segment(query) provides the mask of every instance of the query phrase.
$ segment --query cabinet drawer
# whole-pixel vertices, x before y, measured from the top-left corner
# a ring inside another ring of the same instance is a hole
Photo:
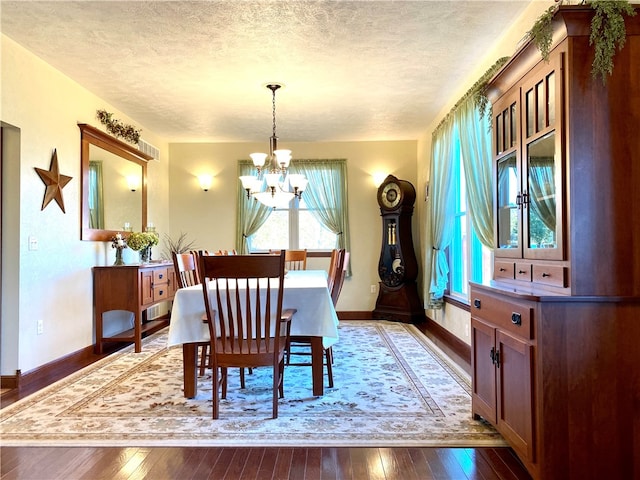
[[[153,301],[155,302],[169,298],[169,288],[168,284],[163,284],[159,285],[154,285],[153,290]]]
[[[494,270],[494,279],[514,279],[514,273],[515,269],[514,262],[499,261],[495,261]]]
[[[562,288],[566,287],[566,268],[562,266],[538,265],[533,265],[533,282]]]
[[[154,285],[160,284],[164,284],[168,283],[168,272],[167,268],[158,268],[160,269],[155,269],[153,272],[153,281]]]
[[[532,265],[529,263],[516,262],[515,267],[515,279],[525,281],[532,282]]]
[[[527,339],[533,339],[533,334],[532,324],[533,312],[532,307],[528,305],[497,298],[477,292],[472,292],[471,303],[471,316],[490,322],[503,329]]]

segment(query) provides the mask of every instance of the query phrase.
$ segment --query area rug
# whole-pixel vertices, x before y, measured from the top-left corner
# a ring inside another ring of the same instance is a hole
[[[504,440],[489,424],[471,418],[470,378],[453,364],[415,326],[385,321],[345,321],[339,327],[340,340],[334,346],[334,388],[326,388],[322,397],[312,396],[311,368],[302,366],[287,366],[285,372],[285,398],[280,400],[278,419],[271,419],[271,368],[259,368],[246,375],[246,389],[240,389],[238,369],[230,369],[227,399],[221,402],[219,421],[212,419],[211,374],[199,377],[197,398],[183,398],[182,348],[166,348],[166,330],[147,338],[139,354],[128,347],[0,411],[1,445],[38,446],[355,446],[505,446]]]

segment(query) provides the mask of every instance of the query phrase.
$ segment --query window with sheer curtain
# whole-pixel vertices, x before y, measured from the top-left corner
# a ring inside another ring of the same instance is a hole
[[[319,250],[330,250],[334,248],[337,242],[337,235],[329,230],[313,215],[306,202],[303,193],[303,198],[299,200],[295,197],[287,208],[277,208],[273,210],[262,226],[249,239],[250,251],[254,252],[261,251],[267,251],[271,249],[296,249]]]
[[[302,249],[324,251],[340,248],[349,249],[347,182],[346,160],[293,160],[290,173],[302,173],[310,181],[301,199],[294,198],[287,207],[273,209],[252,205],[256,201],[246,198],[243,189],[239,205],[239,218],[238,223],[241,227],[240,238],[246,239],[246,252],[266,251],[273,249]],[[251,167],[247,162],[241,162],[240,171],[245,175]]]
[[[447,250],[447,259],[450,267],[449,273],[448,294],[465,302],[469,300],[469,281],[479,282],[489,280],[491,272],[491,249],[481,243],[468,213],[469,207],[464,163],[459,148],[456,147],[454,161],[452,165],[453,189],[454,193],[452,199],[454,204],[453,213],[453,222],[451,242]]]
[[[488,81],[507,59],[499,59],[463,97],[433,132],[430,173],[431,199],[427,208],[425,264],[425,307],[430,308],[442,308],[445,291],[468,301],[468,282],[488,279],[492,271],[493,225],[493,210],[490,111],[481,100]]]

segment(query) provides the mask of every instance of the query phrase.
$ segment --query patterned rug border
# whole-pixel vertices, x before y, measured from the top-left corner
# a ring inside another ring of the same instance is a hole
[[[2,442],[3,446],[138,446],[142,447],[163,446],[227,446],[231,447],[250,446],[269,446],[292,447],[302,445],[324,447],[352,447],[356,446],[371,447],[413,446],[466,447],[505,446],[504,440],[497,434],[479,438],[477,433],[471,432],[467,435],[458,431],[444,439],[441,433],[435,438],[422,437],[413,441],[402,435],[397,438],[368,438],[361,434],[346,438],[340,433],[334,435],[323,433],[321,438],[314,439],[293,435],[289,438],[283,438],[280,433],[276,442],[266,439],[263,433],[253,436],[244,432],[236,434],[227,431],[217,436],[212,432],[211,438],[201,438],[196,434],[190,435],[177,433],[173,435],[137,432],[130,438],[126,435],[113,439],[113,433],[106,433],[104,438],[98,433],[92,433],[92,438],[47,438],[29,439],[3,438]],[[41,390],[1,410],[0,415],[2,421],[16,413],[36,404],[51,393],[55,393],[97,370],[107,367],[133,351],[133,346],[129,346]],[[448,359],[444,353],[413,325],[385,322],[396,326],[402,325],[406,331],[443,370],[469,395],[471,391],[471,379],[467,373]],[[412,383],[415,390],[419,391],[426,404],[435,412],[440,411],[440,407],[431,397],[424,386],[391,337],[390,329],[385,329],[380,321],[349,321],[343,323],[349,326],[364,325],[375,326],[380,337]],[[157,356],[163,354],[163,350],[143,349],[141,353],[131,356],[132,360],[131,370]],[[161,331],[145,339],[145,343],[149,344],[167,332]],[[116,379],[101,385],[100,390],[104,390],[108,384],[118,382]],[[76,402],[69,410],[77,407],[80,402]]]

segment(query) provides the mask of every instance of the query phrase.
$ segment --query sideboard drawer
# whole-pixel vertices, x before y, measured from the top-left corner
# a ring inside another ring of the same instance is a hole
[[[168,269],[166,268],[157,268],[159,269],[154,269],[153,274],[153,281],[154,285],[160,284],[164,284],[168,283]]]
[[[167,283],[159,285],[154,285],[153,290],[153,301],[155,302],[169,298],[169,287]]]
[[[525,303],[514,302],[504,299],[500,299],[478,292],[472,292],[471,303],[471,316],[479,318],[492,323],[501,328],[528,339],[533,339],[532,319],[533,317],[533,308]]]
[[[509,262],[505,261],[495,261],[494,268],[494,279],[509,279],[514,280],[514,265],[515,265],[513,261]]]
[[[532,267],[531,263],[516,262],[515,267],[515,279],[525,281],[532,282]]]
[[[554,265],[533,265],[533,282],[536,283],[565,288],[566,286],[566,267]]]

